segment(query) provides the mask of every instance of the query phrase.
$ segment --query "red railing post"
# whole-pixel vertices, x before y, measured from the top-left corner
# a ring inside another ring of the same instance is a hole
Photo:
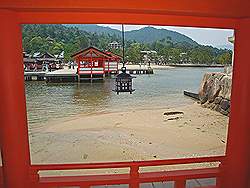
[[[222,161],[219,165],[219,173],[217,177],[216,178],[216,188],[221,188],[222,180],[221,174],[223,173],[223,163]]]
[[[38,170],[33,170],[33,168],[30,172],[30,183],[32,187],[33,188],[39,188],[39,177]]]
[[[186,186],[186,180],[184,179],[180,179],[182,180],[176,180],[174,184],[174,188],[185,188]]]
[[[130,181],[131,179],[130,183],[131,182],[129,186],[129,188],[139,188],[139,166],[131,166],[130,169]]]

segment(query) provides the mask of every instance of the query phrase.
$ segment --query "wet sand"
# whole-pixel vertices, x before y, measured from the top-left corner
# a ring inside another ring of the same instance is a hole
[[[228,117],[209,109],[203,108],[198,104],[193,104],[181,107],[147,110],[136,110],[124,112],[106,113],[84,115],[79,115],[72,118],[66,118],[31,128],[30,129],[30,139],[32,163],[72,163],[81,162],[79,163],[106,161],[122,161],[145,160],[175,158],[204,156],[219,155],[224,155],[225,151],[227,132]],[[168,112],[182,112],[174,115]]]

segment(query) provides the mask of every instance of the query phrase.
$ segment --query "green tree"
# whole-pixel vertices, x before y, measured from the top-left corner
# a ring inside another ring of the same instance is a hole
[[[82,35],[76,38],[76,40],[77,44],[80,49],[83,49],[89,47],[89,41],[87,37],[83,35]]]
[[[42,50],[43,52],[44,46],[47,46],[47,41],[41,37],[39,36],[36,37],[32,38],[29,43],[30,43],[31,53],[33,53],[38,52]]]
[[[217,57],[217,63],[226,65],[227,63],[227,65],[232,64],[232,53],[228,52],[225,52],[221,54]]]
[[[139,43],[134,43],[132,44],[131,44],[129,48],[126,51],[125,57],[126,55],[126,58],[127,56],[126,61],[129,61],[135,64],[139,64],[141,61],[141,48]]]
[[[113,41],[121,42],[121,36],[119,35],[103,33],[101,34],[92,33],[80,30],[74,26],[68,27],[58,24],[30,24],[26,25],[23,25],[23,49],[29,53],[40,52],[49,52],[53,54],[57,54],[64,50],[65,59],[66,61],[71,60],[71,55],[78,51],[90,46],[94,46],[102,50],[109,50],[119,55],[123,55],[121,49],[109,49],[108,44]],[[187,62],[201,64],[209,64],[214,63],[229,64],[231,63],[232,51],[215,48],[211,46],[197,45],[191,44],[186,41],[178,42],[179,43],[173,42],[171,37],[166,36],[165,38],[149,43],[139,43],[134,40],[127,40],[125,35],[125,45],[126,59],[134,63],[138,63],[141,62],[141,50],[153,50],[157,52],[151,59],[158,60],[162,62],[173,63],[178,63],[183,62],[183,58]],[[185,53],[185,57],[181,55]]]

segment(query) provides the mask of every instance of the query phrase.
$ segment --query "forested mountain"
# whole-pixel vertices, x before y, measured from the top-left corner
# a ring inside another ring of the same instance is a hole
[[[133,40],[137,42],[144,43],[152,43],[158,40],[167,39],[171,40],[174,43],[187,43],[191,45],[198,45],[197,42],[186,36],[177,32],[168,30],[166,29],[157,29],[153,27],[145,27],[137,30],[127,31],[125,32],[125,36],[126,40]],[[107,34],[116,35],[119,37],[121,36],[121,32],[118,30],[107,27],[100,26],[93,24],[88,24],[82,25],[76,24],[73,24],[65,26],[70,26],[76,27],[81,30],[93,33],[102,34]]]
[[[63,25],[55,24],[32,24],[27,25],[23,25],[23,47],[25,51],[32,54],[36,52],[45,52],[47,51],[53,54],[57,54],[61,52],[61,51],[65,51],[65,56],[66,60],[70,59],[70,56],[74,53],[80,50],[89,46],[95,46],[100,49],[106,49],[108,44],[112,41],[118,41],[121,39],[115,35],[104,34],[100,34],[92,33],[80,30],[74,27],[67,27]]]
[[[129,40],[134,40],[138,42],[145,43],[152,43],[158,40],[167,39],[168,39],[175,43],[188,43],[191,45],[197,46],[199,44],[190,38],[184,35],[177,32],[164,29],[157,29],[153,27],[145,27],[138,30],[134,30],[126,32],[126,38]]]
[[[126,60],[135,63],[141,63],[142,59],[141,50],[155,50],[157,53],[152,59],[157,62],[168,63],[194,63],[205,64],[218,63],[227,64],[231,63],[232,51],[215,48],[211,46],[206,46],[200,45],[191,39],[183,35],[176,32],[167,32],[172,34],[170,35],[166,35],[165,31],[149,27],[147,27],[139,30],[126,32],[125,50]],[[73,26],[57,25],[49,24],[51,25],[44,24],[40,25],[38,24],[23,25],[23,47],[26,52],[33,54],[36,52],[49,52],[53,54],[58,54],[63,51],[65,52],[65,60],[67,61],[71,59],[71,55],[76,52],[90,46],[94,46],[102,50],[110,50],[118,54],[121,54],[121,49],[109,49],[109,43],[113,41],[121,42],[121,36],[115,33],[116,31],[109,33],[100,32],[102,33],[89,32],[81,30],[77,27]],[[161,38],[155,36],[160,34]],[[107,32],[110,29],[106,28]],[[150,40],[146,38],[149,36]],[[159,32],[156,35],[155,32]]]
[[[70,27],[75,27],[79,29],[80,30],[88,32],[100,34],[104,34],[117,35],[119,37],[121,36],[121,32],[119,30],[113,29],[109,27],[99,26],[95,24],[65,24],[65,26]]]

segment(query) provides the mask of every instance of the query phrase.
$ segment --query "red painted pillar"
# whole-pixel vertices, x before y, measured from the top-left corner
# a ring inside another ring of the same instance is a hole
[[[186,186],[186,180],[184,179],[182,180],[176,180],[174,184],[174,188],[185,188]]]
[[[0,128],[1,148],[3,165],[4,187],[7,188],[25,188],[29,187],[27,183],[29,170],[30,160],[28,137],[28,133],[26,113],[25,93],[22,54],[21,28],[18,24],[17,16],[15,12],[0,9],[0,23],[1,27],[0,32],[0,68],[1,66],[0,76]]]
[[[139,175],[139,167],[137,166],[131,166],[130,169],[130,181],[129,188],[139,188],[140,186],[139,179],[138,181]]]
[[[222,167],[223,167],[222,180],[222,187],[225,188],[249,188],[250,186],[250,119],[250,46],[250,19],[242,19],[239,23],[237,30],[236,28],[235,38],[236,36],[235,45],[234,67],[233,74],[233,85],[231,99],[231,112],[229,129],[228,134],[228,140],[226,154],[226,160]]]

